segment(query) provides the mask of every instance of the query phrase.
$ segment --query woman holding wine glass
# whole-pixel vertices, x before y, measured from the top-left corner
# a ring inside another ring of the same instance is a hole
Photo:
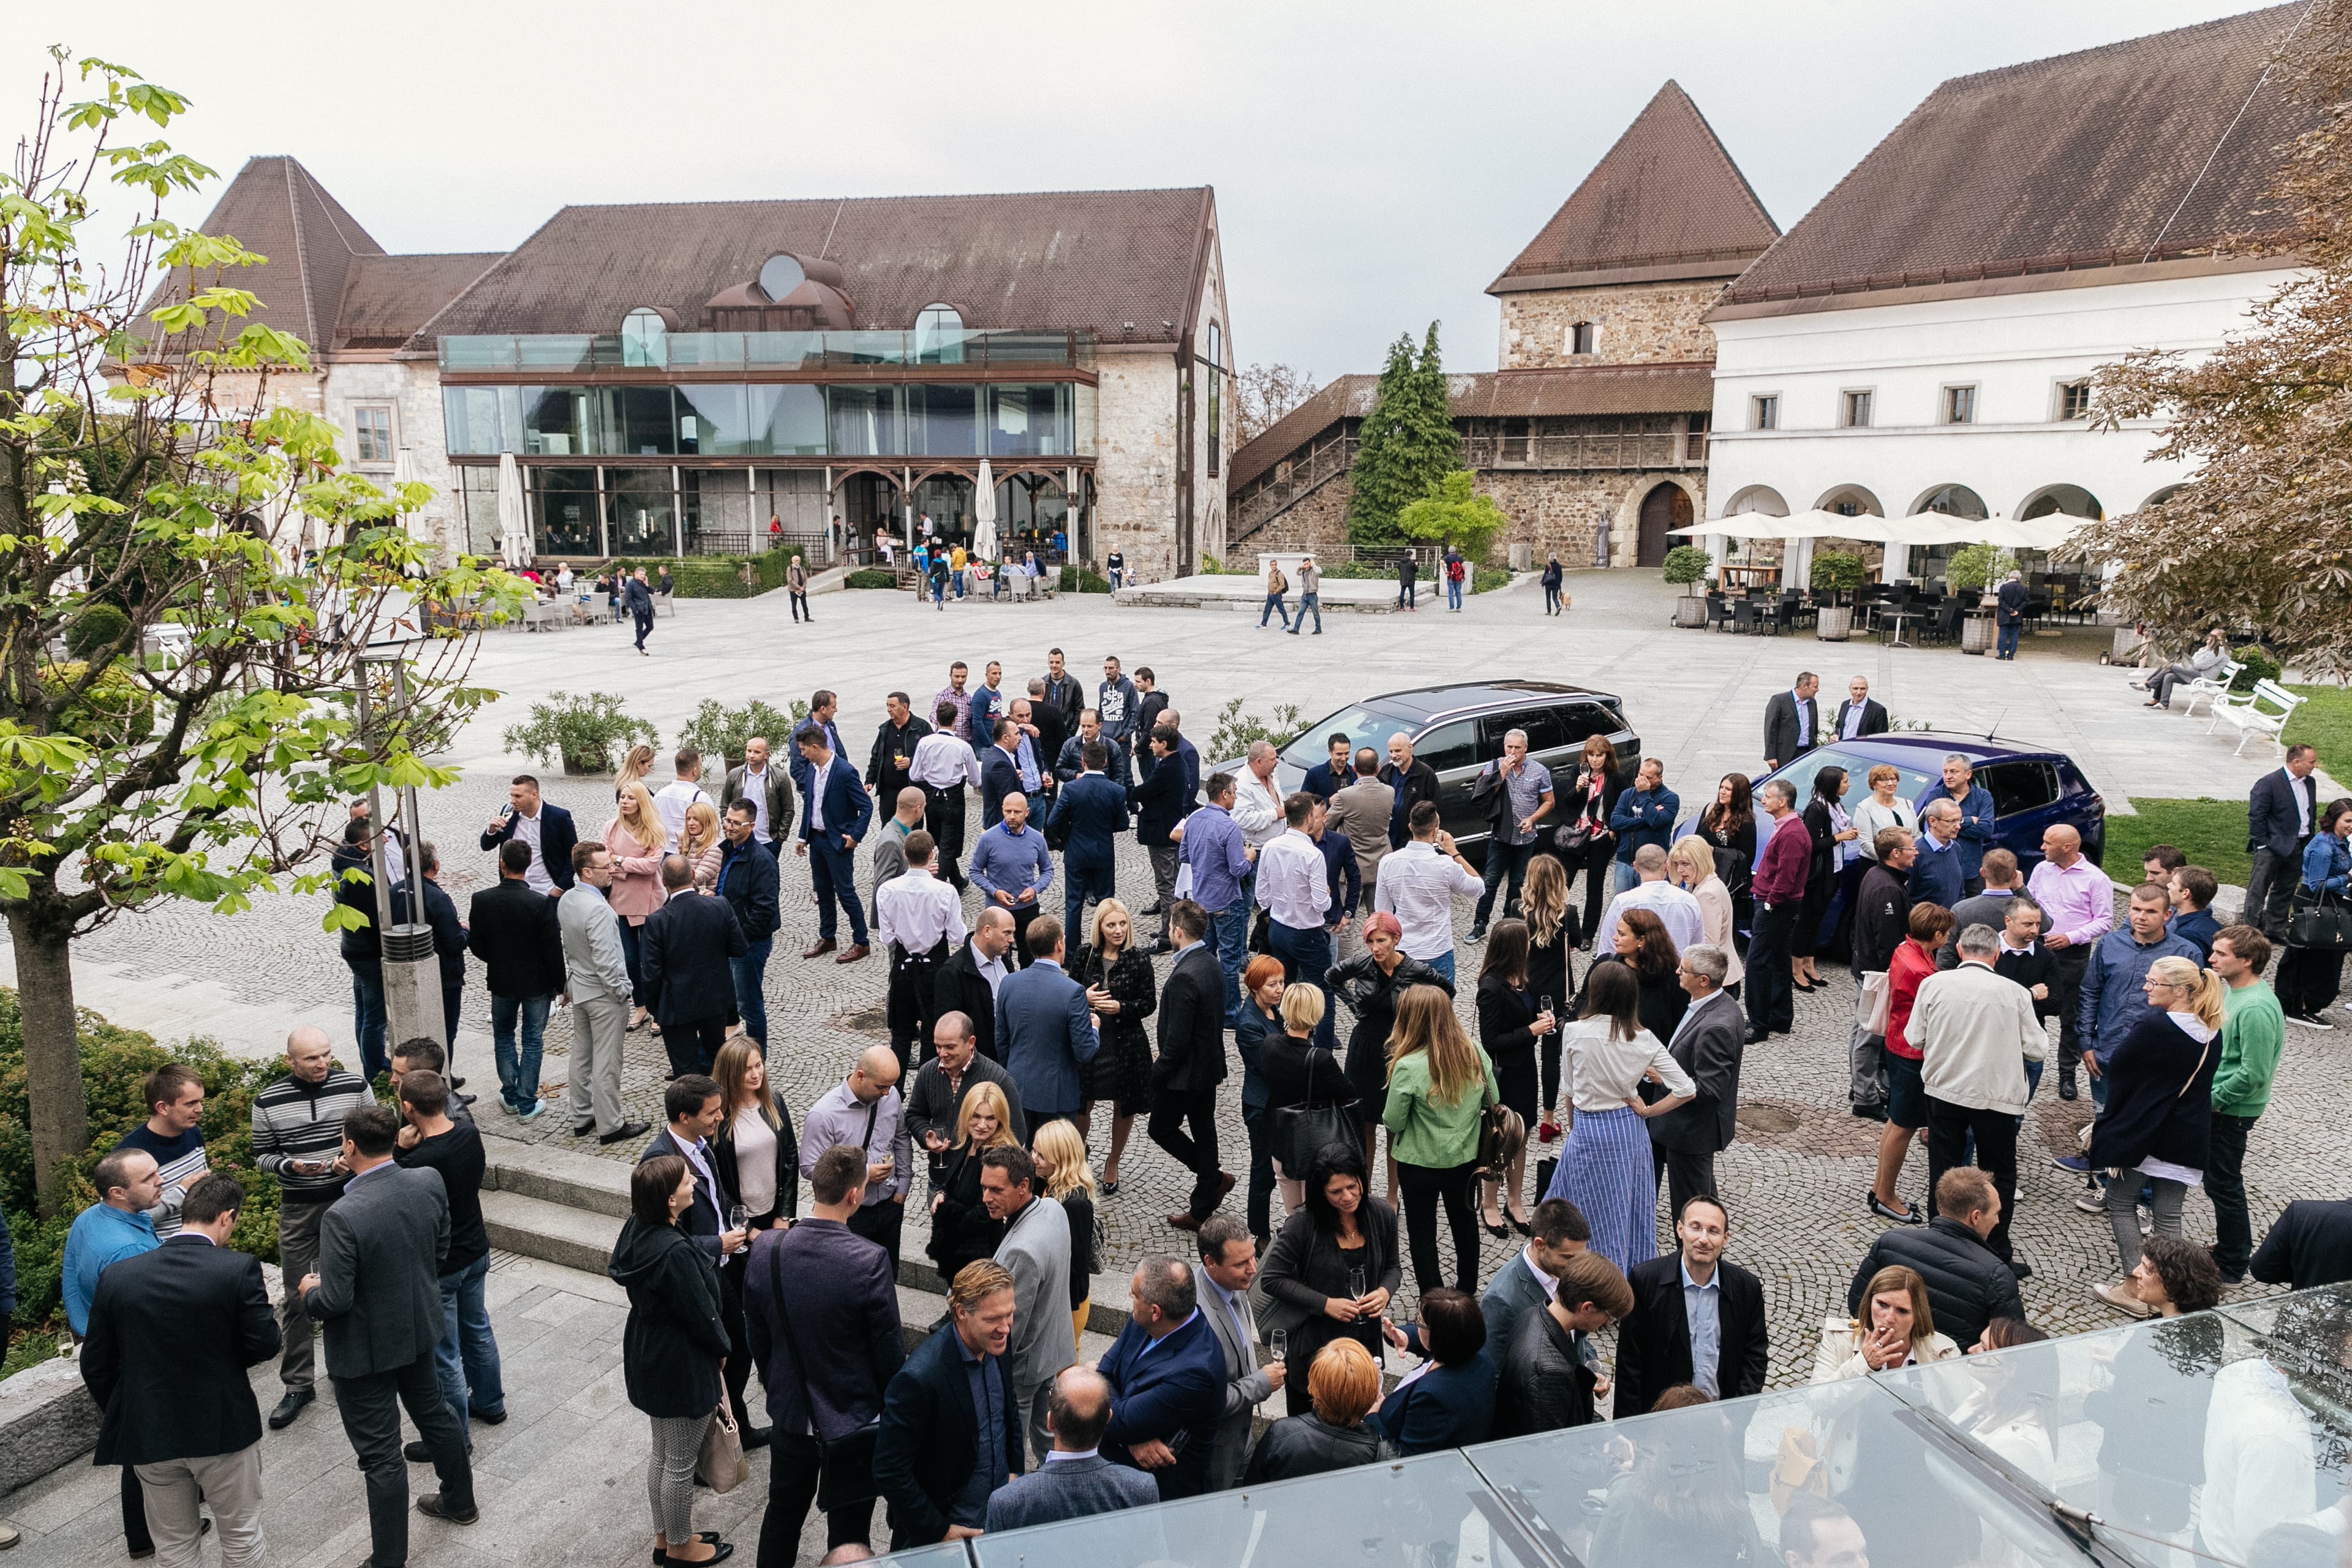
[[[1261,1278],[1263,1290],[1277,1304],[1267,1326],[1286,1335],[1281,1357],[1287,1367],[1311,1363],[1323,1346],[1343,1337],[1360,1343],[1378,1365],[1381,1353],[1381,1321],[1402,1275],[1396,1211],[1369,1192],[1365,1162],[1357,1149],[1336,1142],[1319,1152],[1307,1172],[1304,1206],[1288,1215],[1265,1258]],[[1301,1415],[1312,1407],[1307,1379],[1288,1378],[1284,1385],[1287,1415]]]
[[[1476,995],[1480,1044],[1493,1062],[1499,1100],[1520,1116],[1522,1129],[1535,1124],[1538,1088],[1537,1040],[1550,1034],[1558,1022],[1529,990],[1529,932],[1527,921],[1507,918],[1495,924],[1486,944]],[[1504,1182],[1487,1176],[1481,1183],[1480,1219],[1490,1235],[1505,1237],[1509,1233],[1496,1211],[1497,1190],[1501,1190],[1503,1212],[1522,1237],[1533,1234],[1524,1205],[1525,1139],[1521,1139]]]
[[[931,1200],[931,1236],[927,1249],[945,1279],[951,1280],[966,1264],[992,1258],[1005,1236],[1006,1226],[990,1215],[981,1196],[982,1157],[992,1149],[1017,1146],[1019,1140],[1010,1125],[1010,1109],[1002,1089],[991,1082],[973,1085],[963,1096],[959,1115],[957,1145],[948,1153]]]

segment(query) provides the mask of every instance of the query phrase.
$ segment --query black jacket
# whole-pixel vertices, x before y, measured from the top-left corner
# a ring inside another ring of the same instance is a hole
[[[1370,1463],[1380,1458],[1381,1443],[1378,1434],[1362,1425],[1343,1428],[1330,1426],[1311,1413],[1277,1419],[1268,1426],[1253,1451],[1240,1481],[1245,1487],[1315,1475]]]
[[[445,991],[463,986],[466,974],[465,958],[468,949],[467,933],[448,894],[429,879],[425,880],[421,920],[434,931],[440,984]],[[392,893],[395,924],[419,918],[411,902],[414,894],[410,881],[396,884]]]
[[[1900,1264],[1917,1272],[1925,1282],[1937,1330],[1964,1349],[1976,1343],[1991,1317],[2025,1317],[2016,1276],[1965,1224],[1948,1215],[1937,1215],[1922,1227],[1895,1226],[1882,1232],[1864,1258],[1849,1287],[1848,1314],[1861,1315],[1864,1292],[1871,1278],[1883,1268]]]
[[[898,793],[912,782],[908,770],[894,764],[893,757],[907,756],[910,765],[917,742],[932,731],[933,726],[920,715],[910,712],[908,722],[902,727],[885,719],[878,726],[865,777],[882,810],[895,811]]]
[[[1597,1373],[1580,1358],[1577,1336],[1562,1327],[1549,1309],[1523,1311],[1505,1351],[1496,1400],[1493,1436],[1499,1439],[1590,1425],[1597,1419],[1594,1404]]]
[[[131,1465],[235,1453],[259,1440],[263,1428],[246,1368],[277,1356],[282,1342],[257,1259],[184,1231],[149,1252],[123,1259],[104,1270],[92,1300],[78,1367],[92,1399],[103,1413],[94,1461],[100,1465]]]
[[[983,1152],[967,1143],[956,1145],[945,1156],[936,1189],[942,1200],[930,1215],[930,1234],[926,1250],[944,1277],[950,1279],[966,1264],[992,1257],[1007,1233],[1007,1225],[991,1216],[982,1201],[981,1184],[982,1160]]]
[[[1537,1013],[1538,1002],[1529,988],[1512,988],[1500,971],[1491,971],[1478,977],[1476,997],[1479,1043],[1499,1068],[1506,1059],[1533,1061],[1537,1040],[1529,1026]]]
[[[2300,828],[2305,813],[2315,829],[2318,821],[2316,780],[2309,776],[2293,784],[2283,768],[2268,770],[2252,787],[2249,796],[2248,851],[2264,847],[2282,858],[2298,856],[2310,835]],[[2302,795],[2305,805],[2300,812],[2294,796]],[[2289,875],[2300,874],[2291,868]]]
[[[1666,1388],[1695,1381],[1682,1279],[1682,1259],[1678,1250],[1635,1266],[1626,1276],[1634,1294],[1634,1308],[1620,1324],[1614,1410],[1617,1419],[1648,1412]],[[1716,1266],[1719,1288],[1719,1355],[1717,1375],[1721,1399],[1760,1394],[1769,1364],[1769,1339],[1762,1289],[1755,1274],[1720,1258]]]
[[[2037,1021],[2055,1016],[2059,1010],[2061,982],[2056,953],[2037,939],[2030,952],[2013,952],[2004,948],[1999,952],[1994,965],[1995,973],[2025,987],[2030,994],[2036,984],[2047,986],[2047,995],[2033,1002]]]
[[[682,890],[651,914],[640,929],[640,973],[656,1016],[665,1033],[714,1015],[731,1014],[735,1005],[731,970],[726,959],[747,954],[748,944],[727,900]]]
[[[722,868],[717,889],[731,910],[747,943],[771,938],[779,927],[780,876],[776,858],[749,837],[739,847],[730,840],[721,840]]]
[[[1138,843],[1144,847],[1165,847],[1171,845],[1170,830],[1185,816],[1187,805],[1186,771],[1181,764],[1163,769],[1157,768],[1128,791],[1129,806],[1137,813],[1136,832]]]
[[[1905,876],[1874,863],[1864,874],[1857,890],[1853,930],[1853,963],[1857,971],[1884,973],[1889,970],[1895,951],[1908,935],[1908,920],[1911,902]]]
[[[1383,763],[1376,775],[1396,792],[1389,834],[1391,848],[1401,847],[1409,837],[1409,817],[1412,806],[1422,801],[1434,801],[1438,798],[1439,784],[1435,771],[1417,758],[1402,773],[1391,763]]]
[[[2287,1284],[2298,1290],[2352,1280],[2352,1200],[2298,1200],[2290,1202],[2255,1252],[2248,1269],[2255,1279],[2270,1284]]]
[[[336,848],[331,857],[330,870],[335,879],[331,893],[333,902],[357,912],[366,921],[363,926],[343,929],[339,935],[339,952],[347,962],[373,963],[380,960],[380,942],[376,925],[376,894],[370,856],[362,847],[346,844]],[[366,880],[347,880],[348,874],[355,870]]]
[[[1155,1087],[1187,1092],[1212,1090],[1229,1075],[1223,1043],[1223,974],[1212,949],[1203,942],[1195,946],[1173,965],[1159,997],[1158,1056],[1151,1076]]]
[[[2108,1085],[2108,1101],[2095,1118],[2088,1156],[2093,1168],[2133,1168],[2149,1157],[2201,1171],[2210,1156],[2210,1088],[2219,1066],[2220,1037],[2200,1044],[2166,1013],[2145,1012],[2119,1044],[2100,1050],[2098,1061]]]
[[[873,1478],[887,1508],[893,1550],[939,1542],[946,1537],[949,1504],[972,1473],[979,1452],[978,1415],[950,1315],[917,1348],[887,1386],[873,1460]],[[1002,1442],[1013,1476],[1024,1470],[1024,1413],[1014,1400],[1005,1359],[999,1355],[985,1370],[999,1382],[1004,1422]]]
[[[1863,717],[1856,732],[1857,738],[1885,733],[1889,730],[1889,716],[1884,705],[1874,699],[1864,698],[1863,704]],[[1843,737],[1849,715],[1854,705],[1850,698],[1839,706],[1831,728],[1832,737]]]
[[[631,1405],[653,1417],[685,1417],[709,1415],[723,1396],[719,1363],[731,1350],[722,1315],[720,1285],[712,1259],[673,1223],[643,1229],[634,1216],[625,1222],[614,1248],[607,1274],[627,1291],[630,1302],[623,1344],[625,1389]],[[703,1206],[699,1194],[690,1214]]]
[[[688,1237],[716,1267],[726,1267],[719,1255],[720,1214],[731,1209],[735,1200],[734,1191],[713,1157],[709,1162],[717,1179],[715,1194],[698,1180],[694,1201],[670,1227]],[[640,1164],[661,1154],[685,1157],[685,1151],[667,1125],[652,1136],[636,1163]]]
[[[1066,738],[1076,733],[1082,711],[1087,705],[1084,689],[1078,679],[1066,673],[1059,677],[1045,676],[1045,702],[1060,710],[1062,718],[1062,733]]]
[[[982,816],[983,831],[1002,821],[1003,798],[1009,794],[1024,793],[1017,761],[1000,747],[976,736],[974,745],[982,763]],[[1044,825],[1042,815],[1034,811],[1036,803],[1033,801],[1033,824],[1042,831]]]
[[[773,1154],[775,1168],[776,1215],[798,1216],[799,1173],[799,1143],[789,1106],[771,1090],[771,1102],[779,1121]],[[713,1169],[730,1192],[740,1194],[744,1190],[740,1176],[734,1121],[724,1121],[711,1142]]]
[[[540,849],[544,858],[547,873],[557,889],[568,889],[575,884],[572,856],[578,840],[574,820],[567,810],[543,801],[540,808],[541,837]],[[492,851],[515,834],[520,816],[509,813],[501,827],[481,834],[478,847],[485,851]]]
[[[1810,747],[1800,746],[1799,701],[1790,690],[1775,693],[1768,702],[1765,720],[1764,755],[1774,765],[1790,763]],[[1805,725],[1813,746],[1823,742],[1818,698],[1802,700],[1809,722]]]
[[[493,995],[517,997],[551,995],[566,990],[567,978],[556,900],[535,891],[519,878],[510,878],[474,894],[469,910],[467,949],[487,966],[488,989]]]
[[[980,973],[970,936],[959,950],[939,968],[934,980],[935,1017],[951,1011],[963,1013],[972,1023],[978,1053],[992,1061],[1001,1059],[993,1037],[995,1014],[994,998],[986,978]]]
[[[1396,999],[1405,990],[1418,984],[1436,985],[1450,997],[1455,994],[1454,984],[1424,962],[1402,955],[1394,973],[1384,973],[1368,952],[1330,968],[1324,978],[1327,988],[1353,1010],[1356,1021],[1349,1038],[1344,1068],[1358,1098],[1370,1103],[1384,1103],[1386,1093],[1386,1048],[1395,1024]]]

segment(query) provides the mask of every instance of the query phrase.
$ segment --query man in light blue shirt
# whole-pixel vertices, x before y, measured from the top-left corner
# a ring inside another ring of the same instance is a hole
[[[1188,896],[1209,912],[1226,992],[1225,1022],[1230,1030],[1239,1020],[1241,1005],[1240,977],[1247,960],[1246,943],[1251,908],[1243,885],[1252,870],[1253,858],[1231,813],[1235,798],[1235,781],[1230,773],[1213,773],[1206,785],[1207,804],[1182,819],[1171,832],[1179,837],[1179,866],[1191,867],[1192,885]]]
[[[1016,955],[1024,967],[1028,960],[1027,931],[1043,908],[1039,898],[1053,879],[1053,862],[1043,834],[1026,826],[1030,810],[1025,795],[1016,793],[1004,796],[1002,818],[982,834],[971,855],[969,878],[988,903],[1005,909],[1015,922],[1014,942],[1008,958]]]
[[[155,1249],[161,1245],[148,1212],[159,1204],[163,1184],[159,1168],[152,1153],[133,1148],[117,1150],[100,1160],[92,1177],[101,1199],[77,1215],[69,1229],[62,1262],[61,1283],[69,1326],[78,1339],[87,1333],[89,1309],[100,1274],[112,1263]]]
[[[1720,1351],[1720,1284],[1712,1263],[1701,1266],[1705,1279],[1695,1279],[1690,1257],[1686,1251],[1681,1262],[1681,1277],[1691,1348],[1694,1384],[1711,1397],[1720,1397],[1718,1368]]]

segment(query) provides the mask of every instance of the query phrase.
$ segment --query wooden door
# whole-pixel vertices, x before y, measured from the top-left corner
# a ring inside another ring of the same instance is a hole
[[[1636,565],[1643,567],[1662,567],[1667,550],[1678,541],[1669,538],[1669,530],[1688,526],[1693,521],[1693,510],[1687,492],[1678,486],[1662,482],[1643,499],[1640,515]]]

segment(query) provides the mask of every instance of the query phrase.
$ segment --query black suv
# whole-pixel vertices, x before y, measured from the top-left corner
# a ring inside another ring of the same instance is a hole
[[[1483,842],[1487,831],[1485,817],[1471,801],[1471,785],[1483,764],[1502,755],[1504,736],[1514,728],[1528,731],[1530,757],[1552,769],[1559,788],[1573,786],[1578,756],[1588,738],[1598,733],[1609,739],[1625,777],[1639,764],[1640,741],[1628,727],[1619,697],[1576,687],[1533,680],[1496,680],[1418,688],[1361,700],[1305,728],[1282,745],[1276,783],[1285,794],[1301,788],[1307,770],[1327,759],[1329,737],[1343,733],[1354,748],[1370,746],[1385,760],[1390,737],[1402,731],[1411,737],[1417,760],[1427,763],[1439,775],[1441,824],[1462,844]],[[1241,761],[1215,763],[1216,771],[1239,771]]]

